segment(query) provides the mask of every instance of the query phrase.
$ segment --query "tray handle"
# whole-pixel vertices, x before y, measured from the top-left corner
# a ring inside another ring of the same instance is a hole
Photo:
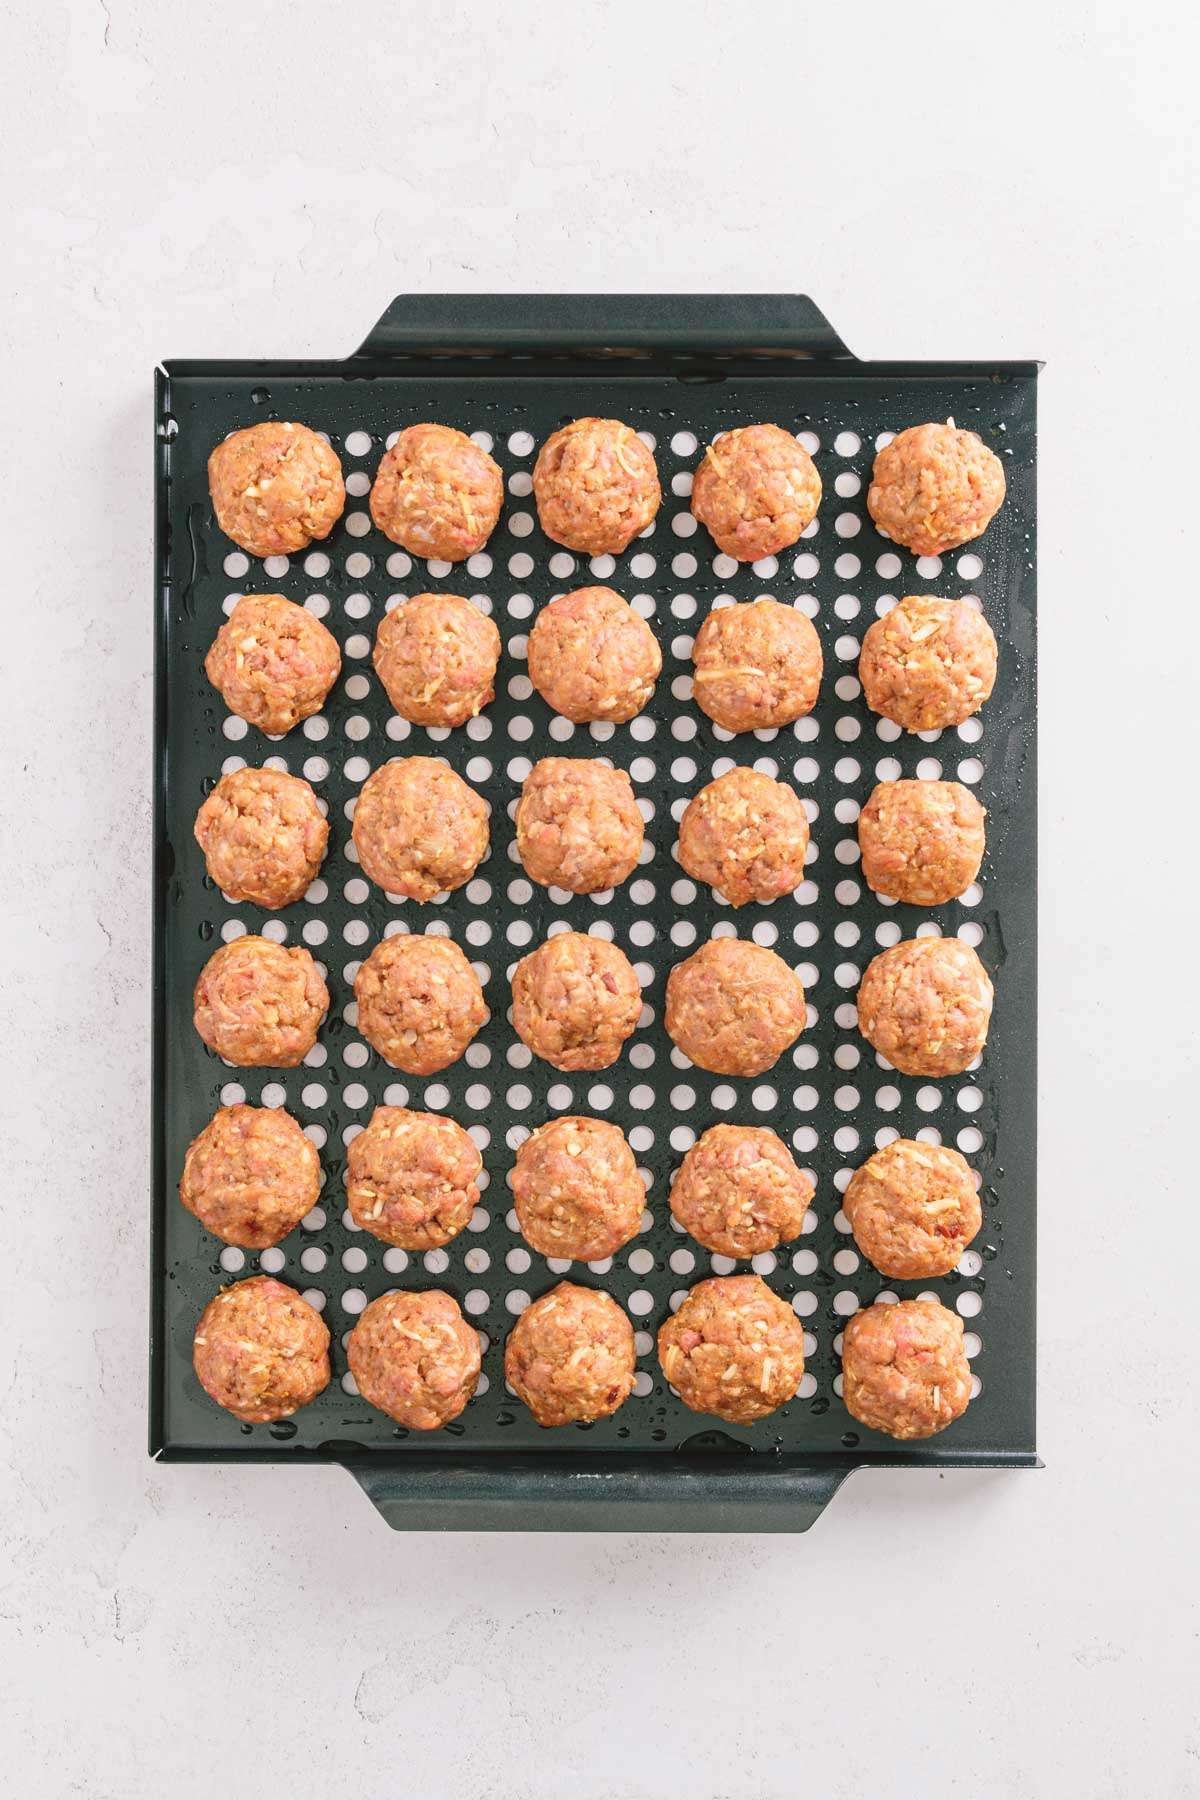
[[[656,1466],[605,1461],[583,1466],[533,1458],[494,1469],[420,1457],[397,1463],[379,1459],[345,1464],[390,1528],[419,1531],[508,1531],[803,1532],[812,1526],[856,1464],[849,1460],[803,1466],[775,1465],[768,1470],[744,1458],[678,1459]]]
[[[395,297],[355,355],[372,360],[423,352],[569,351],[590,352],[649,350],[679,354],[764,352],[797,357],[851,359],[851,352],[809,296],[753,294],[731,295],[437,295],[409,294]]]

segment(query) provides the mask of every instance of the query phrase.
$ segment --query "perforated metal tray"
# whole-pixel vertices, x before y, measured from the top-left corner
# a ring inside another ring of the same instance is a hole
[[[151,1451],[164,1460],[336,1460],[350,1468],[392,1525],[423,1528],[804,1530],[850,1470],[871,1464],[1034,1466],[1035,904],[1035,365],[863,363],[852,357],[810,301],[797,297],[538,297],[397,299],[357,354],[340,363],[169,362],[156,373],[156,794]],[[805,1386],[789,1406],[753,1429],[726,1428],[686,1411],[664,1384],[651,1342],[674,1297],[722,1264],[671,1225],[667,1180],[691,1139],[716,1120],[768,1123],[785,1136],[818,1181],[808,1234],[755,1265],[803,1318],[809,1338]],[[603,1114],[629,1132],[649,1184],[643,1234],[609,1263],[573,1275],[606,1287],[631,1313],[640,1335],[638,1390],[612,1420],[545,1433],[505,1391],[501,1357],[515,1310],[561,1278],[512,1228],[507,1179],[519,1133],[563,1109]],[[403,1099],[459,1118],[483,1143],[488,1185],[472,1227],[444,1251],[406,1259],[345,1222],[345,1141],[380,1101]],[[964,933],[977,943],[997,985],[994,1024],[981,1070],[933,1084],[883,1071],[854,1027],[856,977],[881,943],[924,930]],[[965,1315],[978,1394],[964,1418],[937,1439],[905,1447],[854,1426],[837,1394],[841,1321],[881,1292],[933,1292]],[[323,1204],[278,1250],[243,1259],[204,1233],[175,1197],[185,1147],[218,1105],[240,1098],[287,1105],[321,1147]],[[347,812],[368,770],[404,752],[443,754],[492,804],[492,853],[469,886],[431,907],[391,904],[353,865]],[[759,1081],[728,1081],[682,1065],[661,1026],[666,971],[714,930],[752,934],[801,967],[815,1017],[794,1051]],[[225,1280],[271,1268],[320,1303],[333,1332],[334,1381],[314,1404],[274,1427],[245,1427],[206,1400],[190,1369],[197,1314]],[[885,1131],[957,1142],[983,1176],[984,1228],[958,1272],[937,1283],[889,1285],[858,1257],[839,1213],[839,1189]],[[865,709],[855,677],[860,633],[889,599],[914,590],[979,597],[1002,646],[997,688],[980,721],[911,739]],[[605,755],[629,770],[649,818],[647,861],[616,895],[578,898],[530,887],[514,857],[510,811],[530,762],[543,754]],[[388,927],[451,932],[483,970],[492,1019],[466,1060],[430,1080],[403,1080],[362,1043],[349,1016],[354,968]],[[526,1055],[507,1022],[507,969],[560,922],[613,935],[643,972],[648,1012],[617,1067],[593,1076],[563,1076]],[[206,456],[229,430],[269,417],[301,420],[330,435],[350,480],[346,514],[329,539],[305,556],[253,565],[217,530],[207,498]],[[363,1302],[396,1285],[446,1287],[487,1337],[481,1393],[443,1434],[406,1434],[350,1391],[343,1340]],[[190,827],[203,796],[234,758],[305,774],[328,805],[332,836],[326,868],[306,900],[274,916],[227,902],[208,880]],[[797,896],[736,912],[679,882],[674,824],[691,794],[729,763],[752,763],[792,780],[812,811],[815,857]],[[530,692],[522,654],[530,619],[554,593],[595,579],[611,583],[649,617],[664,650],[664,674],[647,712],[627,726],[570,728]],[[506,474],[505,511],[486,553],[462,568],[412,563],[372,529],[364,495],[389,435],[426,417],[454,424],[485,440]],[[243,928],[309,944],[328,971],[332,1009],[310,1065],[296,1071],[232,1070],[206,1052],[191,1024],[191,987],[215,945]],[[728,739],[689,702],[690,638],[713,603],[765,594],[804,606],[822,635],[827,670],[817,711],[792,729]],[[1007,504],[981,541],[938,562],[918,562],[877,535],[864,504],[879,435],[947,415],[978,431],[1005,459]],[[555,427],[580,413],[620,417],[654,440],[665,500],[654,528],[616,561],[576,559],[541,536],[529,492],[535,449]],[[989,810],[989,847],[978,888],[937,911],[885,905],[858,881],[854,816],[878,777],[940,773],[971,782]],[[493,612],[505,643],[494,704],[465,731],[427,732],[395,718],[372,672],[369,646],[390,597],[429,588],[470,593]],[[227,716],[201,665],[226,610],[242,591],[278,591],[317,610],[343,646],[344,672],[322,715],[277,742]],[[717,430],[762,419],[806,435],[825,484],[820,516],[796,550],[752,568],[723,560],[688,511],[689,475]]]

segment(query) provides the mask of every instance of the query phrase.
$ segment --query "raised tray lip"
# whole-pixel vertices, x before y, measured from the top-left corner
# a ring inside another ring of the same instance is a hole
[[[338,1464],[377,1467],[412,1476],[412,1488],[467,1470],[503,1481],[506,1470],[539,1467],[556,1487],[556,1499],[569,1499],[575,1477],[596,1476],[606,1465],[646,1469],[645,1452],[626,1458],[599,1451],[566,1467],[551,1453],[472,1451],[449,1442],[414,1454],[340,1443],[317,1447],[249,1445],[214,1449],[167,1443],[164,1424],[165,1290],[156,1277],[162,1249],[165,1147],[160,1096],[164,1065],[165,1016],[156,1001],[165,977],[165,931],[161,898],[164,859],[167,852],[164,741],[166,694],[166,591],[160,579],[169,514],[161,425],[172,380],[261,377],[339,379],[436,377],[471,373],[486,381],[488,362],[500,363],[511,378],[514,362],[535,374],[542,359],[551,373],[611,371],[619,357],[622,375],[661,374],[664,364],[708,359],[728,365],[731,373],[839,380],[1002,379],[1035,382],[1046,364],[1040,360],[869,360],[847,355],[824,357],[771,352],[704,352],[654,346],[642,357],[605,351],[598,343],[592,350],[531,350],[527,345],[451,354],[426,348],[380,357],[270,359],[250,358],[164,359],[154,366],[154,582],[155,602],[153,775],[152,1036],[152,1166],[150,1266],[149,1455],[162,1462]],[[757,1472],[766,1489],[773,1467],[801,1471],[841,1471],[839,1478],[862,1467],[1037,1468],[1044,1466],[1036,1449],[1037,1367],[1035,1359],[1031,1441],[1026,1447],[1003,1450],[958,1450],[936,1438],[890,1450],[818,1451],[763,1460]],[[663,1448],[653,1463],[669,1479],[711,1470],[716,1481],[731,1458]],[[1031,975],[1037,999],[1037,941],[1033,941]],[[1036,1348],[1036,1259],[1033,1292],[1033,1343]]]

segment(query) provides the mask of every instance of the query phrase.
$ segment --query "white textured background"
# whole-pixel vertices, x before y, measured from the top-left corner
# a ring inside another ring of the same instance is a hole
[[[773,1800],[780,1796],[1165,1798],[1200,1794],[1196,1533],[1196,1050],[1194,753],[1197,727],[1195,9],[1148,5],[824,6],[697,0],[422,5],[9,0],[0,34],[4,703],[0,705],[2,1318],[0,1368],[0,1780],[14,1796],[306,1795],[331,1788],[432,1800]],[[396,291],[529,289],[809,290],[860,355],[1042,358],[1042,1102],[1041,1475],[858,1475],[808,1538],[410,1538],[389,1534],[342,1471],[153,1467],[145,1457],[151,621],[151,368],[162,355],[339,355],[350,351]]]

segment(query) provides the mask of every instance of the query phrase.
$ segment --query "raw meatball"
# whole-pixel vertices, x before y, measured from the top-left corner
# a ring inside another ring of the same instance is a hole
[[[816,515],[822,494],[821,479],[809,454],[790,433],[773,424],[759,424],[724,432],[713,441],[695,474],[691,505],[694,516],[706,526],[720,551],[743,562],[773,556],[797,541]]]
[[[747,1259],[798,1237],[815,1188],[811,1177],[797,1167],[788,1149],[775,1132],[766,1128],[719,1124],[706,1130],[685,1156],[671,1188],[670,1204],[673,1217],[702,1245],[716,1253],[738,1259]]]
[[[736,938],[723,937],[711,939],[669,973],[666,998],[666,1030],[681,1051],[697,1066],[712,1073],[751,1076],[765,1072],[799,1036],[806,1022],[806,1003],[801,979],[775,952]]]
[[[413,1251],[424,1251],[446,1245],[464,1229],[478,1203],[480,1190],[476,1183],[482,1167],[480,1152],[467,1132],[456,1122],[441,1115],[384,1105],[376,1107],[369,1124],[349,1144],[346,1188],[350,1213],[359,1226],[389,1244]]]
[[[901,1440],[929,1438],[953,1423],[965,1410],[970,1399],[971,1375],[963,1344],[963,1321],[938,1301],[907,1300],[892,1304],[878,1302],[854,1315],[845,1326],[843,1341],[843,1397],[848,1411],[860,1424]]]
[[[354,814],[352,837],[363,872],[389,894],[425,901],[467,883],[489,850],[488,808],[483,798],[446,764],[433,758],[411,757],[393,759],[373,772],[362,786]]]
[[[193,1362],[198,1380],[211,1399],[245,1423],[266,1423],[289,1417],[324,1391],[330,1380],[329,1331],[319,1313],[291,1287],[269,1276],[257,1276],[228,1286],[211,1301],[202,1314],[194,1335]]]
[[[420,558],[459,562],[482,549],[496,526],[503,499],[503,480],[500,468],[488,454],[467,435],[451,427],[426,422],[403,429],[381,460],[368,501],[373,521],[387,538]]]
[[[405,1427],[422,1431],[441,1428],[461,1413],[475,1392],[482,1364],[478,1333],[464,1318],[456,1301],[442,1290],[392,1292],[367,1305],[346,1343],[350,1370],[363,1398]]]
[[[574,551],[591,556],[622,553],[631,541],[654,521],[662,496],[653,454],[630,427],[618,421],[586,417],[578,419],[553,434],[542,447],[533,471],[533,488],[541,527],[546,536]]]
[[[208,679],[221,694],[230,711],[270,735],[280,736],[320,710],[341,669],[341,655],[335,638],[311,612],[277,594],[246,596],[239,600],[208,651],[204,664]]]
[[[496,625],[465,597],[446,593],[422,593],[407,599],[385,614],[377,632],[373,663],[395,712],[421,726],[457,727],[476,716],[494,697],[494,679],[502,645]]]
[[[217,949],[200,973],[194,992],[194,1024],[201,1038],[219,1057],[238,1066],[295,1067],[314,1046],[329,1005],[329,994],[321,974],[307,948],[286,947],[257,936],[243,935]]]
[[[693,644],[694,697],[698,706],[715,724],[733,733],[783,726],[809,713],[817,702],[823,667],[822,647],[814,626],[804,613],[766,597],[750,603],[717,608],[703,622]]]
[[[873,623],[864,636],[858,670],[867,706],[912,733],[958,725],[981,708],[993,691],[998,655],[995,637],[983,615],[965,602],[925,595],[904,597],[882,618]]]
[[[320,871],[330,832],[311,785],[303,779],[271,769],[242,768],[223,775],[197,812],[194,836],[204,853],[208,874],[231,900],[250,902],[268,910],[278,910],[300,899]]]
[[[412,1075],[431,1075],[457,1061],[489,1017],[478,977],[460,947],[447,937],[398,933],[379,943],[357,972],[354,984],[359,1032],[388,1063]]]
[[[537,762],[524,782],[515,817],[517,848],[525,870],[534,881],[580,894],[619,887],[637,865],[644,838],[644,826],[628,773],[599,761],[550,757]]]
[[[804,1372],[804,1328],[795,1314],[756,1274],[703,1280],[691,1289],[675,1314],[664,1323],[658,1334],[658,1353],[665,1377],[687,1407],[741,1425],[753,1424],[795,1396]]]
[[[843,1197],[843,1209],[859,1248],[876,1269],[891,1279],[914,1280],[943,1276],[956,1267],[964,1251],[981,1229],[982,1213],[973,1175],[964,1158],[952,1148],[899,1138],[879,1149],[854,1174]]]
[[[977,877],[985,846],[985,810],[969,789],[953,781],[897,780],[878,783],[859,816],[858,829],[863,877],[875,892],[909,904],[937,905],[961,895]]]
[[[620,1128],[606,1121],[585,1117],[570,1116],[553,1120],[538,1129],[520,1145],[511,1179],[515,1208],[521,1233],[534,1250],[548,1257],[589,1262],[609,1257],[638,1234],[646,1195],[633,1154]]]
[[[294,1118],[281,1108],[261,1108],[240,1104],[219,1110],[187,1149],[179,1192],[182,1203],[208,1230],[229,1244],[251,1249],[262,1249],[279,1243],[317,1203],[322,1183],[317,1151]]]
[[[581,588],[554,598],[540,613],[529,636],[527,650],[529,679],[550,707],[577,724],[596,721],[625,722],[634,717],[649,700],[662,667],[661,652],[650,626],[618,595],[608,587]]]
[[[339,458],[328,443],[305,425],[287,422],[265,422],[234,432],[212,451],[208,463],[210,493],[219,528],[244,550],[257,557],[294,554],[328,535],[344,510],[345,490]]]
[[[619,1057],[623,1044],[636,1027],[643,1003],[637,975],[622,950],[605,939],[566,931],[551,938],[518,963],[512,977],[512,1026],[533,1052],[562,1071],[596,1070],[610,1066]]]
[[[858,1025],[865,1039],[899,1071],[909,1075],[943,1076],[964,1071],[984,1049],[993,1002],[993,986],[975,950],[957,938],[925,937],[901,942],[877,955],[868,966],[857,993]]]
[[[808,818],[801,800],[789,786],[751,768],[734,768],[704,787],[690,802],[680,823],[678,854],[680,865],[695,879],[712,887],[736,908],[753,900],[766,903],[793,891],[802,883],[809,836]]]
[[[975,434],[949,424],[929,423],[903,430],[877,454],[867,498],[868,511],[880,531],[918,556],[937,556],[981,535],[1004,501],[1006,486],[1002,462]]]
[[[527,1405],[540,1425],[549,1427],[610,1417],[632,1392],[635,1370],[634,1332],[627,1316],[609,1294],[563,1282],[525,1309],[509,1337],[505,1353],[505,1377],[510,1388]]]

